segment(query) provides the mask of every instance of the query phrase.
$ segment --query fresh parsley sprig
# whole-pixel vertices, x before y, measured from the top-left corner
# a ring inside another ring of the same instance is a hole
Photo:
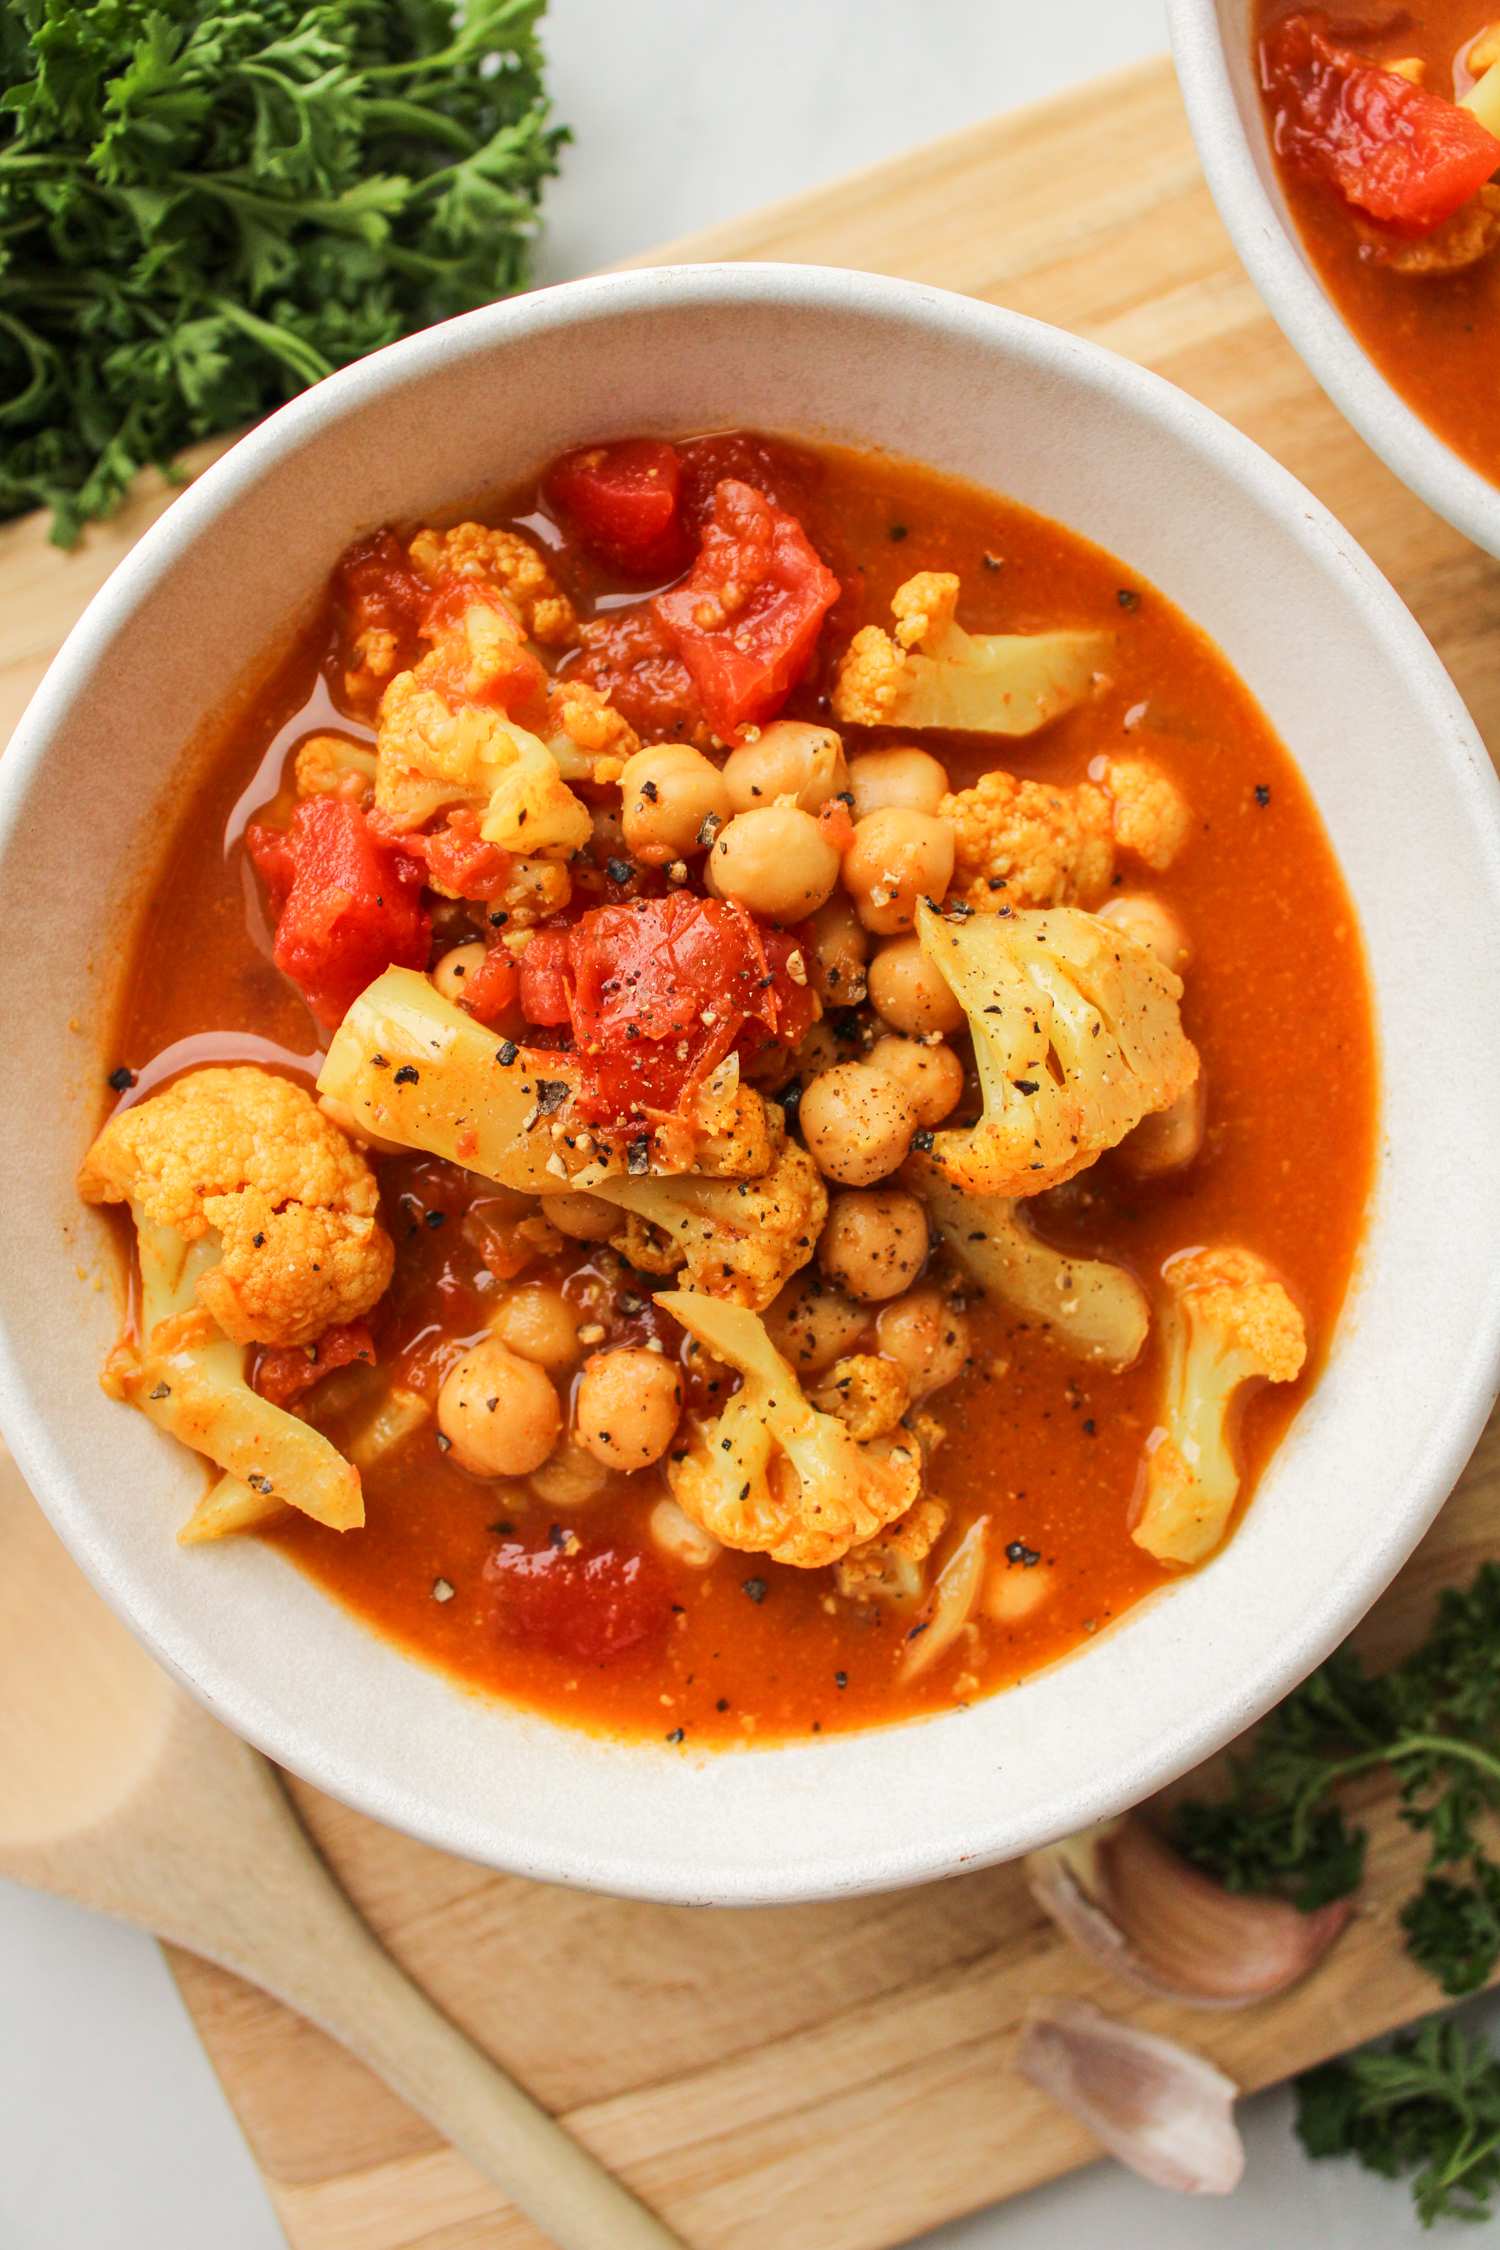
[[[401,335],[510,292],[523,284],[540,192],[567,133],[549,123],[536,30],[546,0],[446,0],[7,0],[0,24],[0,516],[49,505],[60,543],[117,505],[139,467],[169,464],[186,443],[250,420],[328,373]]]
[[[1365,2049],[1302,2074],[1296,2082],[1298,2135],[1313,2158],[1353,2155],[1368,2169],[1389,2178],[1411,2176],[1415,2206],[1426,2227],[1443,2217],[1478,2222],[1490,2216],[1500,2179],[1500,2066],[1481,2037],[1471,2037],[1456,2021],[1433,2019],[1382,2048]]]
[[[1341,1648],[1263,1721],[1247,1754],[1231,1762],[1229,1793],[1219,1802],[1191,1800],[1177,1808],[1175,1837],[1184,1855],[1231,1890],[1282,1894],[1306,1912],[1356,1889],[1364,1868],[1365,1832],[1349,1827],[1337,1793],[1343,1785],[1377,1768],[1388,1768],[1400,1790],[1402,1820],[1431,1839],[1427,1878],[1400,1914],[1410,1954],[1451,1995],[1473,1992],[1486,1982],[1500,1957],[1500,1871],[1479,1830],[1483,1815],[1500,1811],[1500,1564],[1486,1563],[1467,1592],[1445,1590],[1428,1639],[1400,1665],[1372,1678],[1355,1652]]]

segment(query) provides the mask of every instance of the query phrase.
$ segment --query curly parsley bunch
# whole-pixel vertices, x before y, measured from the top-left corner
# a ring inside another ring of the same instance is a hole
[[[6,0],[0,25],[0,516],[49,505],[60,544],[118,505],[134,473],[149,462],[166,469],[184,444],[255,418],[333,370],[403,335],[522,286],[541,189],[568,134],[549,123],[535,28],[546,0],[467,0],[460,13],[452,0],[246,0]]]

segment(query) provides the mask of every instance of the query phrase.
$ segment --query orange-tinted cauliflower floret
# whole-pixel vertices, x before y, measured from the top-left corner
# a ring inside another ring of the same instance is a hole
[[[466,521],[445,532],[428,528],[419,531],[410,544],[409,556],[416,573],[433,587],[455,579],[481,582],[499,593],[517,617],[528,638],[546,647],[569,647],[578,640],[578,621],[571,603],[558,586],[538,549],[518,534]]]
[[[217,1232],[223,1255],[196,1280],[196,1299],[233,1343],[292,1347],[312,1343],[328,1327],[368,1314],[390,1283],[394,1247],[376,1216],[379,1187],[366,1161],[302,1088],[253,1066],[201,1070],[111,1120],[95,1142],[80,1172],[80,1191],[90,1203],[130,1202],[146,1223],[174,1230],[187,1244]]]
[[[970,634],[955,622],[961,582],[953,573],[922,572],[900,587],[893,598],[891,634],[872,624],[856,634],[840,662],[832,697],[833,716],[845,725],[945,728],[951,731],[1014,735],[1030,734],[1088,698],[1116,643],[1116,635],[1092,630],[1065,629],[1033,634]]]
[[[972,788],[943,797],[938,813],[953,826],[956,846],[953,891],[981,911],[996,912],[1002,908],[1077,905],[1093,910],[1107,897],[1114,875],[1116,849],[1129,853],[1157,872],[1169,866],[1187,835],[1188,807],[1174,783],[1148,759],[1104,760],[1101,783],[1089,779],[1072,786],[1021,779],[999,770],[984,774]]]

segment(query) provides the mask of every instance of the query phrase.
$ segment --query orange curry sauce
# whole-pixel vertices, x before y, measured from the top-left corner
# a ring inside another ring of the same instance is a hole
[[[1500,483],[1500,249],[1457,272],[1414,274],[1398,271],[1385,255],[1392,241],[1321,183],[1278,160],[1278,176],[1304,247],[1340,314],[1379,371],[1430,429],[1484,477]],[[1471,83],[1466,71],[1455,81],[1455,66],[1495,11],[1489,0],[1418,0],[1414,7],[1327,9],[1330,37],[1376,64],[1416,58],[1426,66],[1424,84],[1432,93],[1450,98]],[[1257,42],[1271,25],[1304,9],[1307,0],[1263,0],[1254,17]]]
[[[1095,701],[1021,742],[923,738],[961,788],[989,767],[1072,784],[1102,751],[1140,749],[1166,769],[1191,801],[1196,829],[1168,873],[1142,881],[1179,912],[1193,944],[1182,1017],[1207,1072],[1209,1126],[1203,1152],[1184,1174],[1136,1185],[1108,1159],[1035,1203],[1039,1230],[1058,1244],[1125,1262],[1160,1303],[1162,1261],[1193,1244],[1241,1243],[1272,1262],[1307,1315],[1310,1351],[1302,1379],[1252,1397],[1242,1420],[1243,1498],[1317,1378],[1355,1264],[1372,1167],[1378,1098],[1371,1009],[1358,924],[1320,820],[1295,766],[1221,656],[1173,606],[1084,539],[1000,497],[880,455],[778,450],[809,537],[845,588],[787,715],[826,719],[830,664],[862,622],[885,621],[896,585],[923,568],[959,572],[963,623],[974,632],[1102,625],[1119,636],[1112,682]],[[987,1513],[992,1557],[1016,1542],[1047,1571],[1050,1597],[1019,1624],[986,1620],[910,1686],[894,1685],[909,1620],[886,1606],[835,1599],[832,1571],[802,1571],[726,1549],[705,1572],[662,1557],[674,1606],[665,1632],[604,1665],[506,1635],[482,1569],[497,1540],[613,1542],[644,1549],[648,1511],[664,1489],[655,1469],[623,1478],[569,1518],[513,1486],[477,1483],[443,1458],[431,1422],[365,1478],[367,1527],[342,1535],[292,1516],[262,1535],[371,1628],[471,1688],[516,1699],[576,1725],[703,1746],[863,1727],[989,1693],[1066,1654],[1171,1576],[1129,1538],[1127,1519],[1163,1376],[1157,1336],[1123,1376],[1088,1368],[1046,1334],[971,1298],[972,1367],[927,1404],[948,1431],[927,1483],[953,1510],[935,1564]],[[306,1057],[319,1037],[295,990],[273,968],[261,899],[239,835],[247,818],[276,796],[299,739],[320,726],[369,737],[329,701],[326,621],[226,734],[162,866],[117,1025],[115,1055],[140,1072],[173,1043],[207,1033],[251,1034]],[[375,1160],[398,1256],[395,1282],[374,1323],[382,1376],[434,1398],[443,1373],[482,1332],[495,1291],[463,1222],[488,1185],[434,1158]],[[604,1299],[590,1244],[567,1244],[567,1290],[620,1343],[681,1336],[654,1313],[645,1277]],[[535,481],[481,514],[543,536],[554,570],[586,618],[622,597],[545,519]],[[845,729],[850,753],[888,739]],[[189,1047],[174,1067],[211,1058]]]

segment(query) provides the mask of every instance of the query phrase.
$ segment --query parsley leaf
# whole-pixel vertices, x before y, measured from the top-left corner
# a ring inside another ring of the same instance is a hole
[[[1185,1857],[1233,1891],[1276,1892],[1307,1912],[1356,1888],[1362,1876],[1365,1833],[1348,1827],[1336,1793],[1343,1784],[1378,1767],[1389,1769],[1399,1787],[1402,1819],[1431,1840],[1427,1879],[1401,1913],[1409,1953],[1455,1997],[1483,1986],[1500,1958],[1500,1866],[1490,1857],[1477,1825],[1486,1813],[1500,1812],[1500,1564],[1485,1563],[1467,1592],[1445,1590],[1428,1640],[1392,1671],[1371,1679],[1353,1650],[1339,1649],[1268,1716],[1245,1755],[1232,1761],[1227,1795],[1218,1802],[1189,1801],[1177,1808],[1176,1839]]]
[[[1302,2074],[1296,2081],[1298,2135],[1311,2158],[1352,2155],[1367,2169],[1391,2178],[1412,2175],[1413,2198],[1424,2226],[1443,2218],[1478,2221],[1489,2216],[1500,2179],[1500,2067],[1481,2038],[1469,2036],[1458,2022],[1433,2019],[1382,2048],[1367,2049]]]
[[[540,193],[568,133],[549,124],[536,28],[546,0],[466,0],[461,15],[450,0],[8,0],[0,27],[0,516],[48,505],[59,544],[119,504],[134,473],[150,462],[168,472],[184,444],[248,421],[370,350],[523,286]]]

